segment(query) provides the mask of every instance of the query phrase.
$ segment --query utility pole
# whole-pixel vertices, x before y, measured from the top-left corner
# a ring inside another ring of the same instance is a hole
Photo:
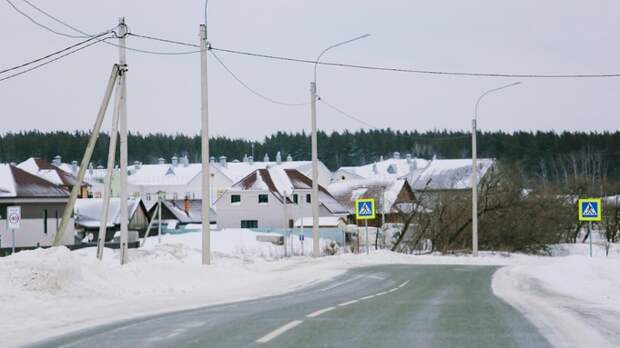
[[[128,31],[124,18],[119,19],[119,64],[125,71],[121,70],[121,75],[119,80],[120,94],[119,105],[120,143],[120,211],[121,218],[120,221],[121,225],[120,246],[120,262],[122,266],[127,263],[128,245],[128,189],[127,185],[128,181],[127,165],[128,159],[127,128],[127,96],[126,79],[127,75],[126,52],[126,38]]]
[[[201,145],[202,167],[202,264],[207,265],[211,263],[210,252],[210,226],[209,211],[211,202],[210,195],[209,141],[208,124],[208,79],[207,60],[208,48],[206,18],[205,12],[205,24],[200,25],[200,43],[201,51],[200,55],[201,61]]]

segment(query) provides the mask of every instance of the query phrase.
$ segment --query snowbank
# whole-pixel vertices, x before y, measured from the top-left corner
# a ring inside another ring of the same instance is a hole
[[[538,262],[503,268],[494,275],[492,285],[494,293],[524,313],[542,332],[553,344],[559,347],[620,347],[620,256],[615,252],[609,257],[604,257],[602,252],[593,254],[600,256],[591,258],[582,254],[589,253],[588,245],[557,245],[562,252],[571,256],[546,258],[544,262]]]

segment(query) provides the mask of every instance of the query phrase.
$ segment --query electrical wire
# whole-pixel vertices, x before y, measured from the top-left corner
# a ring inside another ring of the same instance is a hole
[[[67,51],[84,44],[108,33],[104,33],[94,37],[93,37],[62,49],[31,61],[22,64],[9,68],[2,70],[0,70],[0,74],[19,69],[35,63],[39,62],[56,55]]]
[[[75,38],[93,37],[96,36],[88,33],[54,16],[27,0],[21,0],[45,16],[68,28],[80,33],[82,35],[68,35],[54,30],[34,20],[33,18],[17,8],[10,0],[5,0],[19,13],[29,19],[35,24],[53,33],[64,36]],[[132,51],[146,54],[170,56],[194,54],[202,52],[200,50],[176,52],[160,51],[140,49],[125,46],[126,49]],[[117,47],[121,46],[111,42],[103,41],[105,44]],[[119,37],[117,33],[115,31],[115,36]],[[110,30],[118,28],[117,26]]]
[[[348,118],[358,122],[370,128],[379,130],[379,127],[373,125],[361,119],[351,115],[348,113],[333,105],[328,102],[322,97],[318,96],[318,101],[322,102],[324,104],[335,111]]]
[[[225,65],[223,61],[219,58],[215,52],[211,51],[210,52],[213,56],[224,69],[241,85],[250,92],[256,96],[267,101],[278,105],[289,106],[302,106],[309,105],[309,102],[299,103],[292,103],[279,101],[268,97],[260,93],[253,89],[239,78],[229,67]]]
[[[73,38],[84,38],[89,36],[79,35],[74,35],[61,32],[55,30],[50,27],[43,24],[39,22],[29,15],[21,10],[10,0],[5,0],[13,9],[28,19],[33,23],[55,34],[66,37]]]
[[[26,73],[34,70],[59,60],[70,55],[78,52],[84,49],[104,41],[112,37],[107,37],[109,38],[97,39],[97,40],[73,50],[65,53],[48,61],[42,63],[34,66],[28,69],[12,74],[2,78],[0,78],[0,82],[13,78]],[[87,40],[90,41],[92,40]]]
[[[256,57],[275,60],[313,64],[360,69],[420,74],[439,75],[470,77],[481,77],[536,78],[615,78],[620,77],[620,73],[596,74],[525,74],[501,73],[488,73],[466,72],[442,71],[424,70],[420,70],[404,68],[386,67],[330,62],[318,62],[313,60],[293,58],[289,57],[263,54],[245,51],[234,50],[211,47],[211,51],[217,51],[240,55]]]
[[[184,42],[167,39],[159,38],[151,36],[132,33],[128,33],[129,36],[157,41],[185,46],[192,47],[200,48],[200,45],[196,44],[186,43]]]

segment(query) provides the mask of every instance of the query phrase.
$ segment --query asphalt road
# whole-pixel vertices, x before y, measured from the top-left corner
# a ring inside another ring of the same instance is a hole
[[[319,284],[280,296],[160,315],[121,322],[74,333],[39,343],[36,347],[287,347],[550,347],[548,343],[535,327],[517,311],[493,295],[490,283],[496,267],[429,265],[390,265],[356,269],[332,281]]]

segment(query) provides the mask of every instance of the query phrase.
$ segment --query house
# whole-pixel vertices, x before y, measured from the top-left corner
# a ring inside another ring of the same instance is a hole
[[[333,183],[327,187],[337,201],[347,209],[350,223],[355,223],[355,200],[363,198],[372,198],[375,200],[376,212],[376,219],[368,221],[370,226],[381,226],[385,223],[392,223],[401,222],[400,212],[410,212],[413,207],[414,201],[414,194],[412,189],[406,180],[402,179],[390,180],[368,179],[359,179],[355,180],[347,180]]]
[[[405,176],[424,168],[428,165],[429,161],[424,159],[414,158],[408,153],[403,160],[399,152],[394,152],[392,158],[384,160],[382,158],[377,162],[370,164],[359,166],[340,167],[333,175],[332,182],[336,182],[365,179],[386,180],[394,180]]]
[[[17,167],[25,171],[42,178],[52,183],[57,185],[70,192],[78,182],[76,177],[77,173],[75,174],[67,172],[58,167],[51,164],[44,159],[32,157],[18,164]],[[78,196],[80,198],[88,198],[90,194],[90,185],[84,181],[80,186],[80,190]]]
[[[88,199],[80,199],[76,200],[74,211],[76,228],[81,237],[86,237],[90,232],[96,240],[97,239],[101,221],[101,216],[103,208],[103,199],[99,198],[92,198]],[[128,230],[138,231],[142,237],[148,225],[148,217],[146,208],[140,198],[130,198],[128,201],[128,217],[129,221]],[[120,199],[115,197],[110,198],[108,214],[106,225],[106,241],[112,240],[115,232],[120,230]]]
[[[161,216],[162,220],[177,220],[180,225],[195,224],[202,224],[202,200],[183,199],[185,200],[162,200],[162,211]],[[149,215],[151,219],[157,219],[156,209],[157,205],[155,203],[149,211]],[[211,224],[216,223],[216,212],[210,207],[209,218]]]
[[[50,246],[58,229],[66,205],[69,199],[69,191],[51,182],[12,165],[0,164],[0,220],[4,220],[0,224],[0,249],[11,248],[13,243],[12,232],[8,230],[6,221],[7,207],[12,206],[21,206],[21,219],[20,228],[15,231],[15,247],[20,248],[32,248],[42,246]],[[74,245],[74,239],[73,218],[61,242],[65,245]]]
[[[233,185],[218,198],[215,203],[219,228],[292,228],[295,220],[301,217],[312,215],[311,200],[312,180],[296,169],[284,169],[280,167],[257,169]],[[319,216],[346,216],[348,212],[323,186],[319,185]]]

